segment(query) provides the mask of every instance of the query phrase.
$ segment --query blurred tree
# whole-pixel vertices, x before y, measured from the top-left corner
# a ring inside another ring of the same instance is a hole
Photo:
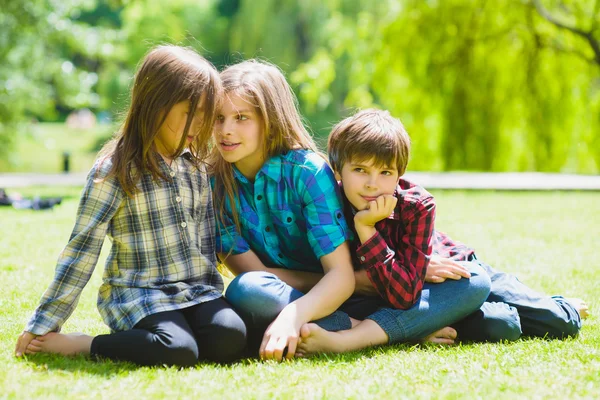
[[[112,43],[120,38],[118,32],[110,28],[95,26],[77,20],[82,14],[97,7],[95,0],[24,0],[20,1],[0,0],[0,23],[2,30],[0,37],[0,142],[0,152],[7,152],[14,133],[24,129],[23,122],[32,119],[56,119],[59,111],[84,107],[98,107],[101,102],[94,90],[98,77],[96,71],[101,63],[112,58]]]
[[[374,105],[388,109],[403,120],[413,139],[413,158],[410,168],[429,170],[527,170],[597,172],[600,165],[598,154],[599,120],[598,69],[588,61],[594,59],[594,40],[558,34],[556,29],[537,13],[533,3],[525,0],[497,0],[398,1],[390,0],[375,3],[358,0],[343,3],[331,0],[323,2],[328,11],[326,40],[320,42],[310,61],[299,66],[292,79],[305,86],[299,92],[304,102],[317,108],[328,102],[352,108]],[[572,0],[554,3],[567,4],[579,20],[587,15],[589,28],[580,31],[597,34],[598,4]],[[553,34],[552,42],[562,46],[544,46],[541,36]],[[342,115],[352,112],[340,108]],[[341,77],[346,84],[338,86]]]
[[[322,145],[333,123],[357,109],[374,106],[388,109],[403,120],[413,140],[411,168],[426,170],[529,170],[597,173],[600,169],[600,0],[378,0],[258,0],[26,0],[20,1],[0,0],[0,151],[7,149],[6,143],[15,125],[32,118],[56,120],[75,108],[86,107],[115,114],[125,109],[134,68],[150,47],[164,42],[192,46],[220,68],[247,58],[258,57],[273,62],[283,70],[299,96],[301,109]]]

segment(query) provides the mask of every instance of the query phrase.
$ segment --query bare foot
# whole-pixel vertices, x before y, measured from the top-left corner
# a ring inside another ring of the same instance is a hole
[[[590,315],[589,310],[587,303],[583,300],[579,298],[566,298],[566,299],[569,303],[575,307],[580,315],[581,319],[585,319]]]
[[[60,354],[66,356],[70,356],[80,354],[89,354],[93,337],[91,336],[80,333],[63,334],[52,332],[45,335],[36,337],[30,344],[27,349],[27,351]]]
[[[335,332],[330,332],[313,323],[307,323],[302,326],[300,331],[301,339],[298,345],[297,355],[302,357],[324,352],[333,352],[338,353],[343,351],[339,344],[341,338],[339,333]]]
[[[454,344],[457,334],[456,330],[452,328],[447,326],[423,338],[421,341],[425,342],[450,345]]]

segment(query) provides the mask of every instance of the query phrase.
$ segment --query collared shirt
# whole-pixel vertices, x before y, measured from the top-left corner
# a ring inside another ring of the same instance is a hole
[[[106,235],[113,243],[106,263],[97,303],[99,311],[105,323],[114,331],[128,330],[143,318],[154,313],[179,309],[221,297],[223,286],[222,279],[216,269],[216,259],[214,243],[214,213],[210,186],[205,170],[194,167],[189,153],[185,153],[168,166],[161,157],[159,161],[163,174],[173,177],[171,181],[154,181],[149,173],[143,174],[137,186],[139,190],[133,197],[126,196],[116,178],[99,180],[107,175],[111,165],[110,158],[102,163],[97,162],[90,172],[78,208],[75,225],[68,243],[59,256],[53,281],[44,294],[25,330],[38,335],[59,329],[74,310],[82,290],[90,278],[97,262]]]
[[[375,226],[377,232],[362,245],[356,237],[352,247],[355,264],[366,270],[369,278],[379,295],[393,307],[400,309],[407,309],[413,306],[420,297],[426,270],[432,250],[432,239],[435,216],[435,205],[433,196],[421,187],[400,178],[395,194],[398,199],[394,212],[387,218],[378,222]],[[345,197],[346,216],[348,220],[352,219],[351,225],[354,229],[354,209]]]
[[[332,252],[351,236],[342,211],[338,186],[331,169],[323,158],[314,152],[306,150],[293,150],[267,160],[256,176],[254,182],[249,181],[234,167],[234,174],[238,190],[237,195],[236,207],[241,225],[239,234],[232,220],[232,209],[229,199],[225,200],[226,213],[224,225],[217,218],[217,252],[239,254],[252,249],[266,266],[317,272],[323,271],[320,261],[321,257]]]
[[[467,260],[474,251],[461,243],[452,241],[446,234],[434,230],[435,212],[435,204],[433,196],[422,187],[400,178],[395,195],[398,201],[393,213],[389,217],[378,222],[375,227],[378,232],[362,245],[356,238],[351,246],[355,265],[366,270],[370,280],[381,297],[395,308],[408,309],[420,298],[426,271],[432,253],[459,261]],[[344,204],[347,218],[351,227],[354,228],[354,209],[344,195]]]

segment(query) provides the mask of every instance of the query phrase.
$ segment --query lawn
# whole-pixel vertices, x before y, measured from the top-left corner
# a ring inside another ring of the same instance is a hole
[[[82,358],[68,359],[56,356],[39,356],[20,361],[12,357],[15,341],[52,276],[55,258],[69,236],[77,204],[78,188],[27,188],[23,194],[62,195],[68,198],[53,211],[41,212],[0,208],[2,243],[0,250],[0,270],[3,283],[0,299],[2,322],[0,326],[0,398],[91,398],[96,399],[133,398],[226,398],[230,399],[251,398],[353,398],[357,399],[420,398],[482,398],[491,399],[518,398],[561,399],[598,398],[600,391],[600,326],[597,315],[600,274],[597,246],[600,193],[555,192],[551,193],[464,192],[448,191],[435,192],[438,204],[437,227],[476,248],[478,256],[499,269],[515,273],[531,286],[547,293],[583,297],[589,302],[592,313],[578,338],[564,341],[523,339],[509,344],[467,344],[451,347],[399,345],[340,355],[327,355],[284,363],[245,361],[229,366],[202,364],[190,369],[136,367],[127,363],[92,362]],[[95,335],[108,332],[94,306],[102,271],[100,266],[84,291],[77,309],[63,328],[63,332],[80,331]]]
[[[79,129],[69,128],[63,123],[38,123],[24,127],[14,144],[14,148],[0,159],[0,172],[23,172],[56,173],[63,172],[63,153],[69,153],[70,172],[87,172],[93,164],[96,156],[98,145],[103,143],[112,133],[114,126],[101,124],[89,129]]]

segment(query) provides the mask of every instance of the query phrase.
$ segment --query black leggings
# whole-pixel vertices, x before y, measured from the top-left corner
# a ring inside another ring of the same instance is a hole
[[[169,365],[186,367],[195,365],[201,360],[223,363],[231,362],[243,357],[246,344],[246,327],[243,321],[223,297],[184,309],[157,313],[145,317],[130,330],[97,336],[92,341],[91,356],[131,362],[141,365]]]

